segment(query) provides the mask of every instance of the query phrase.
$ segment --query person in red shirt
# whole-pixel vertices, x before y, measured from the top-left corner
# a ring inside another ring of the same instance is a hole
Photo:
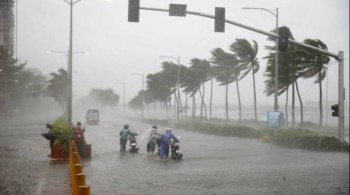
[[[77,122],[77,126],[73,128],[74,137],[77,148],[80,156],[83,158],[85,157],[85,140],[84,136],[85,128],[80,127],[82,126],[81,122]]]

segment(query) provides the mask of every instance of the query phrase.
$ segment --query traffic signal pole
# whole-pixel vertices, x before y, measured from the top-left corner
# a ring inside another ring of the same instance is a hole
[[[338,102],[339,106],[338,129],[338,138],[342,141],[344,141],[344,101],[345,97],[344,80],[344,56],[343,51],[339,51],[339,53],[338,54],[334,53],[309,45],[290,39],[288,39],[289,43],[291,43],[297,45],[316,51],[327,55],[335,58],[339,62],[338,89]],[[240,23],[225,19],[225,23],[231,24],[245,29],[277,39],[280,37],[278,35],[245,25]],[[197,12],[190,11],[186,11],[186,14],[194,15],[213,19],[215,20],[215,16],[213,15]],[[169,9],[150,8],[146,7],[139,7],[139,9],[145,10],[158,11],[169,12]]]

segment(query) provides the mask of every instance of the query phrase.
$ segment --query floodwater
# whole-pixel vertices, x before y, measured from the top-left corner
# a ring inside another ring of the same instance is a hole
[[[91,189],[91,194],[103,195],[108,194],[209,194],[296,194],[300,195],[321,194],[349,194],[349,153],[318,152],[296,149],[288,149],[269,143],[265,143],[260,140],[209,135],[178,129],[173,130],[174,135],[181,137],[180,146],[184,154],[182,161],[175,161],[170,159],[160,160],[157,156],[147,155],[146,146],[148,130],[152,126],[133,121],[128,121],[131,130],[141,132],[137,137],[140,150],[139,154],[119,153],[119,132],[125,121],[118,120],[101,122],[100,126],[86,126],[86,141],[92,145],[92,158],[83,161],[87,182]],[[160,126],[159,131],[164,132],[165,127]]]

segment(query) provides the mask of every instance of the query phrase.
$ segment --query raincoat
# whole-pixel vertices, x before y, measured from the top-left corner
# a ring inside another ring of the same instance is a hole
[[[160,157],[163,159],[168,157],[169,155],[169,150],[170,140],[172,139],[177,142],[179,142],[179,141],[170,130],[167,130],[166,132],[162,134],[161,139],[161,146]]]

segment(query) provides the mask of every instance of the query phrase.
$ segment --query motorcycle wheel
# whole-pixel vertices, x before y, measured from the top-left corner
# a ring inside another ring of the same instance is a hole
[[[174,159],[177,160],[181,160],[182,158],[182,154],[180,153],[175,153],[173,156]]]

